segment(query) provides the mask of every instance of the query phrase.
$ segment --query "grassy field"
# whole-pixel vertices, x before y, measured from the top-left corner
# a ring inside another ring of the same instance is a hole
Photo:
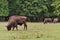
[[[53,23],[44,24],[42,23],[27,23],[28,25],[28,29],[29,30],[25,31],[24,32],[23,25],[22,26],[18,26],[19,28],[19,29],[17,32],[16,30],[12,31],[7,31],[6,27],[7,23],[8,22],[0,22],[0,40],[60,40],[60,23],[53,24]]]

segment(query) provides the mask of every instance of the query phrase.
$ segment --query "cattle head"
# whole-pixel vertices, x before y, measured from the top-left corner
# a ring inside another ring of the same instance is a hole
[[[12,30],[11,29],[11,25],[8,25],[7,28],[8,31]]]

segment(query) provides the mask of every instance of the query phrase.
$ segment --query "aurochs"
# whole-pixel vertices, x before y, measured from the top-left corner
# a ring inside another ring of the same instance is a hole
[[[52,18],[45,18],[44,20],[44,24],[48,22],[52,22]]]
[[[20,25],[24,24],[24,30],[27,30],[27,24],[26,23],[27,17],[23,16],[10,16],[8,21],[7,30],[10,31],[12,27],[14,31],[14,29],[15,27],[17,31],[18,30],[18,26],[16,25]]]

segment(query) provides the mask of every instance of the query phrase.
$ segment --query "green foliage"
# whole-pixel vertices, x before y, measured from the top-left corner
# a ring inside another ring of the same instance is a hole
[[[41,16],[41,14],[43,14],[43,12],[47,13],[48,9],[45,4],[45,6],[42,0],[41,1],[40,0],[10,0],[10,1],[8,1],[9,2],[9,11],[11,11],[9,12],[10,14],[9,15]],[[44,15],[42,15],[43,17]],[[42,12],[42,11],[44,11]],[[41,1],[42,1],[42,2]],[[41,3],[40,2],[41,2]]]
[[[8,14],[8,4],[7,0],[0,0],[0,16],[8,16],[9,12]]]
[[[60,16],[60,0],[56,0],[50,5],[53,6],[55,10],[54,11],[53,13],[55,14],[53,15]]]
[[[59,18],[60,14],[60,0],[0,0],[0,16],[5,16],[18,15],[31,16],[38,16],[42,18],[47,17],[53,17],[58,16]]]

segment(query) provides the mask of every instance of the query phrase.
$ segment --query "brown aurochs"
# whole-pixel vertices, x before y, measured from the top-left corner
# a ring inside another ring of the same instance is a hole
[[[18,26],[16,25],[20,25],[24,24],[24,30],[27,30],[27,26],[26,22],[27,18],[26,16],[10,16],[8,21],[7,30],[10,31],[12,27],[14,31],[14,29],[15,27],[17,31],[18,30]]]
[[[48,22],[52,22],[52,18],[45,18],[44,20],[44,24]]]
[[[54,18],[53,21],[53,23],[56,23],[60,20],[58,18]]]

